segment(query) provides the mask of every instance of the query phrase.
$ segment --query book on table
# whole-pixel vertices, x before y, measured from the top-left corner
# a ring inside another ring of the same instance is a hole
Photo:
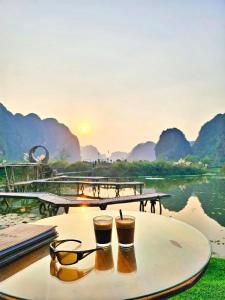
[[[36,249],[41,246],[51,242],[57,235],[56,229],[55,231],[56,226],[52,226],[31,224],[23,224],[23,223],[1,230],[0,231],[0,267],[18,258],[27,253]]]

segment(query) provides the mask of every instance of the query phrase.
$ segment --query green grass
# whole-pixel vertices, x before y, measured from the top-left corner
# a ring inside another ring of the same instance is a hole
[[[209,265],[207,270],[200,280],[191,288],[187,290],[179,295],[174,297],[172,297],[172,299],[177,300],[224,300],[225,298],[225,260],[223,259],[212,258],[210,261]]]

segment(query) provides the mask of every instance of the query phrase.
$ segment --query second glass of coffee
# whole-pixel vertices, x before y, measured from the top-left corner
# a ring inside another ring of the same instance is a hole
[[[97,246],[102,247],[106,247],[110,245],[111,244],[112,228],[113,219],[111,216],[103,215],[102,216],[98,216],[93,219],[93,221],[95,233],[96,242]]]
[[[125,216],[121,219],[120,217],[116,217],[116,225],[118,238],[119,246],[124,247],[130,247],[134,245],[134,238],[135,222],[135,218],[132,216]]]

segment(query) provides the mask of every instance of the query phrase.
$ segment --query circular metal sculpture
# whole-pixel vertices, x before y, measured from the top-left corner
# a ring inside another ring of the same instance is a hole
[[[41,145],[37,145],[37,146],[32,147],[29,152],[29,160],[31,163],[35,163],[39,162],[43,163],[47,163],[49,159],[49,153],[46,147],[45,147]],[[34,155],[37,150],[38,149],[43,149],[45,153],[38,157],[34,157],[36,156]]]

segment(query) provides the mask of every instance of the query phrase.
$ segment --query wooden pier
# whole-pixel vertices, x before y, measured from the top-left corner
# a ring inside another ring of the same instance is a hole
[[[0,170],[3,170],[5,177],[5,184],[1,186],[1,188],[6,190],[7,191],[14,191],[15,189],[15,183],[26,183],[27,185],[31,183],[31,181],[40,179],[48,177],[52,175],[52,170],[48,165],[40,163],[16,163],[14,164],[0,164]]]
[[[46,180],[61,180],[65,181],[69,180],[82,181],[101,181],[99,180],[104,181],[102,180],[107,181],[112,178],[111,177],[95,176],[72,176],[64,175],[61,175],[57,176],[53,177],[55,178],[50,178]]]
[[[0,171],[4,172],[5,181],[0,188],[0,201],[5,201],[7,210],[10,206],[10,202],[6,199],[37,199],[41,202],[39,208],[41,213],[47,210],[53,214],[57,214],[59,208],[63,208],[67,214],[70,207],[88,206],[93,207],[98,207],[102,210],[106,209],[108,205],[136,202],[139,202],[139,207],[140,211],[144,211],[149,201],[151,213],[155,213],[155,207],[158,202],[160,215],[162,212],[161,198],[168,197],[168,194],[158,193],[149,193],[143,194],[144,182],[134,181],[130,178],[107,177],[101,176],[89,176],[93,173],[89,171],[58,173],[53,176],[54,172],[47,164],[36,162],[32,163],[24,163],[8,164],[6,163],[0,164]],[[101,189],[111,189],[115,191],[115,197],[106,198],[101,196]],[[119,196],[122,189],[131,189],[135,195],[123,196]],[[87,186],[92,192],[92,196],[86,194]]]
[[[139,195],[131,196],[125,196],[113,198],[95,199],[69,199],[55,195],[56,194],[34,192],[30,193],[26,193],[0,192],[0,197],[4,200],[9,198],[22,199],[37,199],[41,201],[40,209],[46,209],[47,204],[47,209],[51,209],[56,215],[59,208],[63,207],[66,213],[68,213],[70,207],[78,207],[83,206],[98,207],[102,210],[106,209],[108,205],[137,202],[141,202],[139,207],[140,211],[144,211],[144,209],[148,201],[150,202],[151,206],[151,212],[155,214],[155,206],[157,201],[159,203],[160,211],[160,215],[162,212],[161,198],[169,197],[169,194],[157,193],[148,193]]]
[[[73,187],[76,191],[75,195],[73,196],[84,195],[84,188],[88,186],[92,188],[93,196],[94,197],[100,198],[100,192],[101,188],[106,189],[114,189],[115,191],[115,196],[119,198],[121,189],[130,188],[134,189],[133,190],[135,195],[136,195],[138,191],[141,195],[143,191],[144,182],[125,182],[103,181],[87,181],[67,180],[46,180],[42,179],[44,180],[36,180],[31,183],[35,186],[35,190],[38,191],[41,189],[41,191],[51,186],[54,186],[57,195],[63,195],[60,189],[64,186],[69,186]]]
[[[143,190],[144,184],[143,182],[131,181],[123,181],[122,182],[123,178],[112,177],[94,176],[77,176],[59,175],[52,177],[46,178],[42,178],[39,168],[36,169],[35,179],[31,179],[27,176],[26,180],[20,181],[15,181],[14,171],[14,167],[21,166],[37,166],[37,164],[21,164],[17,165],[14,165],[9,168],[10,172],[10,176],[6,176],[6,184],[1,186],[0,187],[0,191],[15,192],[51,192],[58,195],[71,196],[84,196],[85,187],[91,187],[93,197],[100,198],[101,189],[114,189],[116,198],[120,196],[120,190],[128,188],[133,189],[134,195],[138,193],[142,194]],[[73,192],[72,194],[63,193],[62,191],[64,187],[72,188]]]
[[[133,178],[129,177],[114,177],[96,176],[71,176],[58,174],[58,176],[53,177],[46,180],[58,180],[56,179],[63,180],[67,180],[84,181],[111,181],[115,182],[128,181],[133,181]]]

